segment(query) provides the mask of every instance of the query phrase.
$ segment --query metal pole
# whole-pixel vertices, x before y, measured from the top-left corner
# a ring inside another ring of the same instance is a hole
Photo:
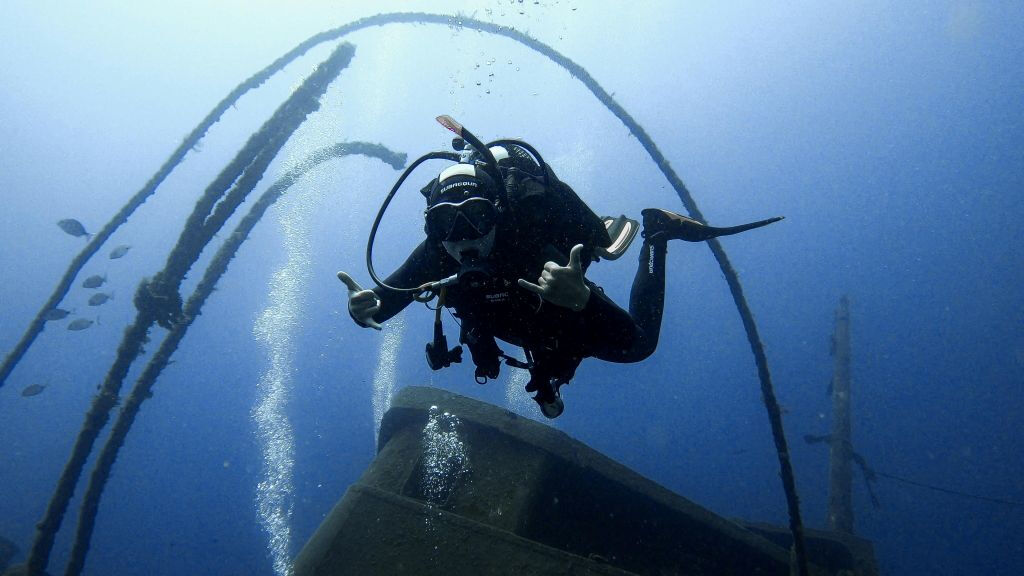
[[[832,383],[833,416],[830,447],[830,476],[828,518],[828,525],[832,531],[853,534],[852,481],[851,405],[850,392],[850,324],[849,301],[845,295],[840,301],[836,314],[835,330],[833,340],[834,373]]]

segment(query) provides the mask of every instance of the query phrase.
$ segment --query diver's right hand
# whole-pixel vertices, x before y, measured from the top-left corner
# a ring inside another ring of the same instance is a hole
[[[359,324],[379,330],[383,329],[372,317],[380,310],[380,301],[375,293],[370,290],[364,290],[356,281],[343,271],[339,271],[336,276],[347,286],[349,299],[348,306],[350,314]]]

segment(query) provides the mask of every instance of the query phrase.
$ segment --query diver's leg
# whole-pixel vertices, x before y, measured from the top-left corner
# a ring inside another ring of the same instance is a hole
[[[644,240],[640,255],[640,259],[630,296],[629,314],[636,326],[635,336],[627,349],[617,351],[617,362],[635,362],[645,358],[655,351],[659,339],[665,300],[665,266],[668,241],[676,239],[697,242],[724,235],[729,235],[764,226],[783,219],[778,217],[727,228],[710,227],[686,216],[665,210],[655,209],[642,210],[644,229],[643,234]]]
[[[664,307],[665,291],[665,267],[667,248],[665,241],[645,239],[642,246],[637,269],[630,295],[629,312],[641,333],[634,342],[632,353],[638,360],[646,357],[653,353],[658,343]]]
[[[607,297],[599,287],[592,286],[591,298],[585,309],[590,321],[579,337],[583,347],[583,356],[592,356],[602,360],[619,363],[639,362],[652,354],[658,345],[664,303],[666,242],[660,239],[644,240],[638,261],[638,267],[631,291],[629,311],[624,310]]]

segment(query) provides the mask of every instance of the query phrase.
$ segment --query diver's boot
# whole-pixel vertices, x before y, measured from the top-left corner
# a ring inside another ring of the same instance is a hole
[[[562,414],[564,410],[564,403],[560,396],[559,392],[556,390],[553,397],[549,397],[541,398],[541,395],[535,398],[544,416],[550,419],[556,418]]]
[[[559,389],[560,383],[555,379],[544,379],[532,378],[526,387],[527,392],[537,391],[536,395],[532,398],[539,406],[541,411],[547,419],[552,419],[556,418],[562,414],[564,410],[564,403],[561,399]]]
[[[699,242],[720,236],[729,235],[764,226],[783,219],[783,217],[777,217],[732,227],[712,227],[691,218],[669,211],[661,209],[649,208],[642,211],[644,226],[643,237],[650,242],[665,241],[675,239],[679,239],[691,242]]]

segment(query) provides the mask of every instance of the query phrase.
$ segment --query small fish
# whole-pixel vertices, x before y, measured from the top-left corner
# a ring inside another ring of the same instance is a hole
[[[86,288],[98,288],[105,283],[107,278],[106,275],[101,276],[99,275],[94,275],[89,277],[83,281],[82,286]]]
[[[70,235],[77,237],[86,236],[87,239],[92,237],[92,234],[88,233],[80,222],[75,219],[65,219],[58,221],[57,225],[65,232]]]
[[[88,306],[98,306],[103,304],[109,300],[113,298],[113,293],[109,294],[103,293],[98,293],[91,296],[88,301]]]
[[[28,397],[35,396],[43,392],[47,386],[42,384],[33,384],[26,387],[20,394],[24,397]]]
[[[67,329],[73,331],[79,331],[84,330],[90,327],[94,322],[91,320],[84,318],[80,318],[73,321],[68,325]]]
[[[118,246],[111,251],[109,255],[109,259],[118,259],[122,257],[127,254],[131,247],[130,245],[123,245]]]
[[[54,308],[44,313],[43,318],[47,321],[51,321],[63,319],[73,312],[60,308]]]

